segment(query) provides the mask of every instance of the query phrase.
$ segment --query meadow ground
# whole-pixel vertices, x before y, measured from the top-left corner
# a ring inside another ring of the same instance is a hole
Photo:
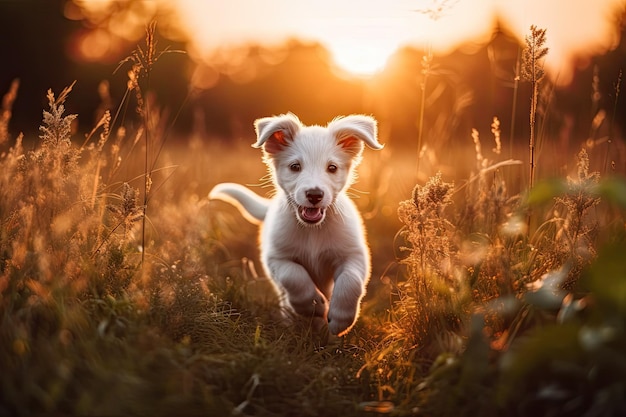
[[[4,110],[0,132],[0,369],[0,415],[169,415],[348,416],[355,415],[494,416],[567,415],[614,416],[626,414],[626,332],[626,254],[624,161],[619,145],[581,148],[565,158],[568,168],[548,155],[537,152],[536,184],[527,192],[528,146],[521,143],[511,159],[495,152],[488,134],[459,139],[460,145],[437,159],[433,152],[420,163],[424,177],[416,177],[416,152],[390,146],[382,152],[366,152],[353,193],[366,221],[373,258],[373,273],[362,315],[353,331],[341,339],[311,333],[305,318],[287,329],[276,320],[276,300],[260,273],[255,227],[246,223],[232,207],[205,198],[212,185],[224,180],[259,185],[265,172],[258,152],[244,143],[219,144],[200,137],[176,143],[164,141],[157,114],[148,113],[140,93],[137,97],[144,122],[136,130],[124,129],[108,112],[85,140],[71,137],[72,118],[62,107],[72,92],[49,95],[39,140],[28,146],[5,130],[10,114]]]

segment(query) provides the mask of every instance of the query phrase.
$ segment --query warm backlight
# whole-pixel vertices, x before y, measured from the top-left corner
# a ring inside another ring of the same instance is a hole
[[[434,52],[444,52],[466,41],[486,38],[492,31],[496,16],[522,40],[532,25],[547,29],[547,46],[551,49],[545,64],[553,74],[559,74],[559,81],[564,82],[571,73],[572,57],[605,51],[614,45],[616,40],[615,25],[610,24],[611,15],[623,0],[552,0],[409,0],[320,0],[314,1],[272,0],[252,0],[204,1],[196,0],[156,0],[131,2],[132,7],[120,8],[116,0],[74,0],[75,5],[81,8],[83,16],[110,35],[101,32],[82,41],[79,49],[86,60],[97,60],[108,51],[115,51],[114,41],[142,32],[147,20],[158,14],[159,29],[167,34],[187,41],[190,55],[198,60],[207,60],[214,52],[251,43],[266,45],[278,45],[291,38],[319,42],[329,49],[335,66],[347,73],[362,76],[371,75],[383,69],[389,56],[402,46],[432,47]],[[70,19],[76,13],[70,8],[67,14]]]
[[[340,43],[328,45],[334,63],[340,70],[359,77],[369,77],[383,70],[390,54],[394,52],[396,46],[372,45],[367,46],[346,42]]]
[[[293,38],[322,43],[329,51],[333,65],[346,74],[363,77],[372,75],[384,69],[388,59],[397,49],[407,44],[422,46],[429,45],[438,48],[449,48],[466,38],[490,32],[491,24],[490,11],[484,8],[473,13],[474,19],[466,20],[466,5],[457,5],[452,1],[418,1],[396,0],[388,2],[377,0],[319,0],[315,2],[305,2],[282,0],[262,1],[232,0],[228,2],[202,2],[194,0],[176,0],[179,24],[192,38],[192,43],[198,54],[229,44],[243,44],[251,42],[278,44],[286,39]],[[434,16],[427,11],[432,9],[440,11]],[[449,5],[440,10],[438,3]]]

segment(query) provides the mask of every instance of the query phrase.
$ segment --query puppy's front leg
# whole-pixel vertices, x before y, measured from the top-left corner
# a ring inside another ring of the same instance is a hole
[[[317,317],[326,318],[329,306],[326,298],[318,289],[315,285],[309,274],[303,266],[295,262],[287,260],[274,259],[268,260],[267,265],[272,278],[284,291],[287,298],[288,306],[298,314],[307,317]]]
[[[365,293],[365,285],[368,276],[366,262],[353,262],[345,263],[336,273],[335,284],[332,297],[330,301],[330,307],[328,315],[329,331],[333,334],[341,336],[347,332],[354,324],[358,315],[360,303]]]

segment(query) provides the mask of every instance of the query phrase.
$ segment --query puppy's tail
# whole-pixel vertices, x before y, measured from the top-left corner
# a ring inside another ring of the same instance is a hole
[[[237,207],[244,217],[253,224],[261,224],[265,218],[269,205],[269,200],[258,195],[247,188],[241,185],[233,183],[220,183],[213,188],[209,194],[209,199],[215,199],[225,201]]]

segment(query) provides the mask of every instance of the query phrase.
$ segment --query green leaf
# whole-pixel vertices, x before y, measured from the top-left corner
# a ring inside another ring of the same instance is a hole
[[[626,179],[618,177],[612,177],[601,180],[597,188],[597,195],[606,201],[616,205],[623,209],[626,209]]]
[[[598,306],[603,309],[617,310],[621,314],[626,315],[626,243],[623,243],[611,245],[602,249],[592,267],[585,272],[581,281],[581,286],[586,290],[592,292],[597,301]]]
[[[526,203],[529,205],[540,205],[551,201],[556,197],[563,194],[567,191],[566,184],[563,180],[557,179],[552,179],[550,180],[544,180],[537,183],[529,192],[526,199]]]

